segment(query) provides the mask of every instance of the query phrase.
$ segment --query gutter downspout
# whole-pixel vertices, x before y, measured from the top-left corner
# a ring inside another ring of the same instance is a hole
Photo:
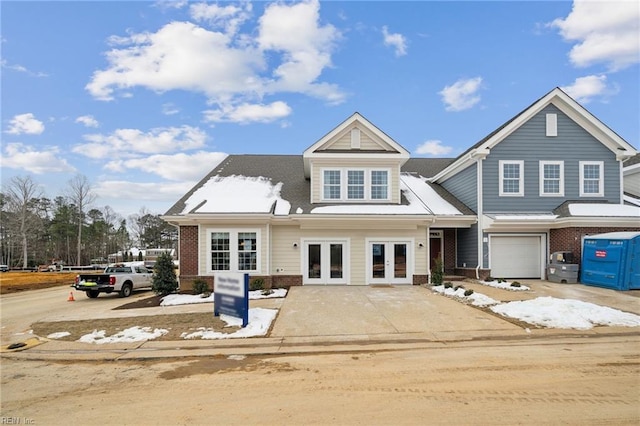
[[[477,260],[476,275],[478,275],[479,269],[483,267],[483,190],[483,171],[482,164],[489,152],[483,153],[474,152],[473,156],[476,160],[477,166],[477,205],[478,225],[477,246],[478,256]]]

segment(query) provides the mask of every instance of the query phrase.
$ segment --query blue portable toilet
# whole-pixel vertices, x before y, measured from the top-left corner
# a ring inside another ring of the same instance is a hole
[[[584,284],[609,288],[617,290],[625,290],[640,289],[640,232],[614,232],[584,237],[583,242],[581,272],[580,282]]]

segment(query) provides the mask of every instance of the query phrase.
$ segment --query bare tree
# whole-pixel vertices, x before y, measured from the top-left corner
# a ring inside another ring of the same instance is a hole
[[[17,176],[12,178],[7,188],[7,194],[9,210],[14,213],[17,224],[17,229],[22,241],[22,258],[23,268],[28,268],[28,242],[29,230],[32,228],[34,219],[38,217],[35,211],[36,206],[35,199],[41,196],[41,190],[30,176],[21,177]]]
[[[78,211],[78,224],[77,247],[77,263],[81,265],[82,235],[82,228],[84,220],[84,210],[95,201],[96,196],[92,191],[92,187],[86,176],[82,175],[77,175],[68,182],[69,188],[69,198],[76,207]]]

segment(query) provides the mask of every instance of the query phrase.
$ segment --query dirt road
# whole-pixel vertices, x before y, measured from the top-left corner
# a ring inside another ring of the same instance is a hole
[[[172,425],[221,424],[265,425],[310,424],[372,425],[408,424],[638,424],[640,420],[640,337],[615,336],[585,338],[524,340],[520,342],[489,341],[447,344],[438,349],[371,352],[229,359],[217,357],[163,362],[55,363],[2,359],[1,384],[1,422],[16,419],[23,424],[100,424]]]

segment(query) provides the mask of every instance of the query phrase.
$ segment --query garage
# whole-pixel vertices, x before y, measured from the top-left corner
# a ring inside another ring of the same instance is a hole
[[[490,263],[491,275],[495,277],[506,278],[542,278],[544,266],[544,259],[543,247],[544,235],[511,235],[505,236],[489,235]]]

